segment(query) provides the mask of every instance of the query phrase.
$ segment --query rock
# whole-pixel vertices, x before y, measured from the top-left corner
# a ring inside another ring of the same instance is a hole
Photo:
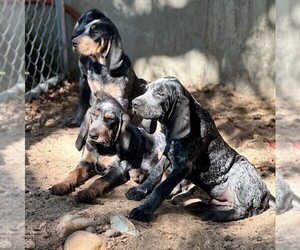
[[[65,242],[64,246],[64,250],[105,250],[107,245],[106,240],[103,238],[89,232],[80,230],[75,232],[69,236]]]
[[[96,229],[94,227],[90,226],[86,228],[85,231],[92,233],[96,233]]]
[[[32,240],[26,240],[25,243],[25,249],[26,249],[30,250],[35,248],[36,245],[35,244]]]
[[[122,233],[130,234],[131,235],[135,237],[139,237],[140,236],[139,232],[135,227],[133,223],[122,215],[121,214],[117,214],[110,217],[111,228]]]
[[[109,230],[105,231],[104,235],[107,237],[117,237],[121,235],[121,232],[117,231],[113,229],[107,229]]]
[[[12,244],[9,240],[5,239],[1,240],[0,238],[0,249],[6,250],[11,249],[12,249],[13,245]]]
[[[67,215],[63,217],[62,220],[57,227],[56,230],[60,237],[64,238],[67,237],[74,232],[78,230],[82,230],[90,226],[95,227],[97,226],[97,221],[96,221],[93,219],[76,215]]]

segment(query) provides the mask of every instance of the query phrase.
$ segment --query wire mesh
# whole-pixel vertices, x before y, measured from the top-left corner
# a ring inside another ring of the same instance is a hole
[[[39,96],[43,92],[47,92],[48,88],[57,84],[65,77],[65,71],[63,63],[61,59],[63,55],[62,54],[64,50],[62,40],[61,25],[60,21],[62,20],[60,10],[55,6],[55,1],[42,0],[26,1],[25,10],[25,18],[26,22],[25,27],[25,74],[26,78],[25,87],[26,93],[25,100],[28,101]]]
[[[24,30],[24,7],[21,1],[15,0],[7,0],[5,1],[0,1],[0,102],[4,102],[9,99],[11,99],[17,95],[24,93],[24,81],[25,83],[24,74]]]

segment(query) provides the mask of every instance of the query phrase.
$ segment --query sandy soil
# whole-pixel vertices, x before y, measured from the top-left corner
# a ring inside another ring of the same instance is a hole
[[[74,145],[79,128],[70,129],[64,127],[64,123],[73,117],[75,110],[77,97],[73,83],[65,82],[62,86],[49,92],[38,100],[26,105],[26,187],[25,191],[26,201],[26,240],[35,242],[35,249],[54,249],[64,240],[57,235],[56,228],[63,216],[67,214],[78,214],[90,217],[103,219],[103,225],[108,224],[110,215],[120,213],[126,216],[129,211],[141,203],[127,200],[124,194],[135,183],[130,181],[101,198],[93,205],[79,204],[75,203],[74,198],[75,193],[83,188],[77,188],[71,195],[60,197],[49,195],[48,188],[59,181],[76,166],[80,156]],[[109,249],[225,249],[275,249],[275,212],[269,210],[260,215],[239,221],[227,223],[202,222],[197,216],[192,214],[182,207],[172,205],[170,201],[165,201],[161,207],[157,210],[155,219],[149,223],[133,222],[142,235],[139,239],[125,234],[117,237],[106,238]],[[243,154],[257,167],[272,193],[274,193],[275,151],[275,102],[239,93],[224,85],[216,86],[206,86],[200,89],[188,88],[198,101],[210,111],[221,133],[230,145]],[[85,187],[92,181],[88,181],[83,187]],[[101,230],[96,233],[101,235]]]

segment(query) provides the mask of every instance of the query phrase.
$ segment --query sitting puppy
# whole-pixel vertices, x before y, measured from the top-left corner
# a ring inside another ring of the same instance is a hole
[[[246,158],[240,155],[225,142],[216,127],[210,115],[181,84],[175,77],[166,77],[150,83],[145,94],[133,100],[133,109],[136,114],[146,119],[154,119],[159,121],[169,130],[168,143],[170,148],[166,154],[172,164],[172,172],[151,194],[145,203],[131,211],[129,217],[137,220],[146,221],[150,220],[156,210],[179,182],[185,178],[208,193],[211,198],[210,204],[203,204],[202,218],[205,220],[222,221],[238,220],[265,211],[269,206],[270,193],[254,167],[250,164]]]
[[[77,193],[78,201],[90,203],[97,197],[128,181],[129,177],[129,170],[134,168],[139,169],[147,175],[151,172],[151,177],[145,181],[152,191],[160,180],[160,172],[152,168],[157,165],[164,149],[166,146],[164,133],[156,132],[151,135],[147,133],[142,129],[136,127],[130,124],[128,115],[125,113],[122,107],[115,99],[103,92],[97,95],[97,99],[94,105],[88,110],[76,141],[76,147],[81,148],[83,143],[85,145],[82,153],[82,157],[76,169],[69,174],[63,181],[51,187],[50,192],[56,195],[63,195],[72,192],[76,186],[78,186],[96,174],[103,175],[97,179],[87,188]],[[113,157],[113,161],[109,161],[109,165],[105,165],[105,156]],[[129,193],[125,195],[131,199],[138,199]],[[159,178],[155,176],[157,171]],[[101,155],[101,162],[99,160]]]
[[[130,60],[123,50],[120,36],[116,27],[109,18],[106,17],[103,13],[96,9],[92,9],[84,13],[77,22],[74,28],[72,39],[73,50],[79,54],[80,81],[79,82],[79,102],[76,117],[66,125],[69,127],[79,127],[89,106],[93,104],[94,93],[98,91],[104,91],[108,93],[121,103],[123,109],[127,112],[131,103],[132,99],[144,93],[146,81],[138,79],[131,66]]]

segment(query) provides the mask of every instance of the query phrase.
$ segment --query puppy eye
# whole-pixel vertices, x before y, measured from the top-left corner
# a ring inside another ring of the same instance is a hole
[[[96,25],[92,25],[90,29],[93,30],[96,28]]]
[[[104,121],[109,122],[114,122],[115,120],[115,118],[113,117],[108,116],[104,116],[103,120],[104,118]]]
[[[99,115],[100,111],[97,109],[92,112],[92,116],[95,117]]]
[[[116,122],[115,118],[109,117],[107,118],[105,118],[104,121],[111,125],[114,125]]]

